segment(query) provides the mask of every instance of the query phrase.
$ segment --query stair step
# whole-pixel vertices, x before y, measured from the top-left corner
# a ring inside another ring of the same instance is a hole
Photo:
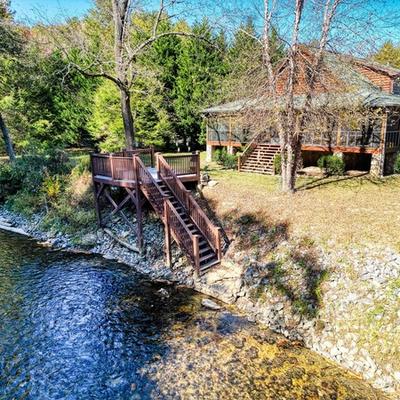
[[[219,262],[218,258],[207,263],[206,264],[200,265],[200,273],[203,274],[208,271],[212,267],[220,264],[220,260]]]
[[[216,256],[214,252],[209,253],[211,254],[207,254],[200,258],[200,264],[203,263],[205,262],[203,261],[207,261],[212,258],[215,258]]]
[[[201,249],[200,249],[199,253],[201,256],[209,252],[212,252],[212,249],[208,246],[209,247],[205,247]]]

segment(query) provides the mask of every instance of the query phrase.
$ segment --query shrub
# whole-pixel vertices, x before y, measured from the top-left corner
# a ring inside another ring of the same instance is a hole
[[[400,174],[400,152],[399,152],[396,157],[394,167],[394,173],[396,174]]]
[[[273,161],[274,171],[274,172],[276,175],[280,175],[281,173],[281,165],[282,161],[281,154],[276,154]]]
[[[318,160],[317,164],[319,168],[321,168],[325,169],[327,175],[331,176],[332,175],[343,175],[345,170],[345,164],[342,158],[336,155],[325,155],[327,156],[323,156]]]
[[[233,154],[229,154],[225,149],[222,150],[216,150],[214,154],[214,158],[217,163],[224,166],[225,168],[230,169],[235,169],[237,165],[237,156]]]
[[[47,175],[43,181],[42,186],[42,191],[46,199],[51,203],[55,202],[58,197],[61,193],[62,187],[60,176],[56,175],[52,176],[51,175]]]
[[[12,164],[8,163],[4,163],[0,164],[0,201],[4,201],[11,196],[22,190],[35,195],[43,193],[42,189],[43,183],[47,177],[57,175],[63,175],[69,173],[71,169],[71,164],[67,155],[64,151],[56,149],[34,153],[29,152],[23,155]]]

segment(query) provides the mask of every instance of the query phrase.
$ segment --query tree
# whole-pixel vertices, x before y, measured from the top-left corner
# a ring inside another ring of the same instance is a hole
[[[3,98],[7,95],[10,89],[7,74],[10,70],[12,62],[12,58],[20,52],[21,44],[21,40],[13,23],[12,14],[9,5],[9,1],[0,3],[0,130],[1,130],[5,146],[6,152],[11,162],[15,161],[15,155],[13,142],[2,113]]]
[[[287,3],[274,0],[264,0],[263,23],[263,31],[261,37],[256,37],[262,48],[262,56],[261,69],[257,75],[252,75],[253,83],[258,87],[254,91],[257,95],[260,105],[267,103],[269,104],[267,112],[269,121],[265,121],[266,115],[262,116],[264,127],[267,123],[278,132],[281,148],[282,190],[286,192],[293,192],[295,188],[296,174],[301,156],[302,130],[312,110],[312,100],[315,94],[315,86],[321,71],[323,58],[331,31],[332,23],[343,0],[325,0],[323,4],[319,1],[296,0],[288,6],[293,18],[287,21],[289,29],[286,40],[285,56],[277,68],[276,63],[276,47],[272,38],[276,41],[277,32],[275,28],[283,13],[288,12]],[[317,45],[311,57],[307,62],[307,83],[303,89],[305,100],[300,114],[295,108],[295,90],[300,72],[304,69],[304,60],[300,54],[301,38],[309,35],[311,31],[305,31],[305,27],[310,28],[306,23],[306,14],[312,16],[312,28],[314,32],[318,32]],[[285,86],[282,90],[278,87],[282,74],[285,78]],[[260,119],[260,114],[254,113],[255,117]],[[305,9],[307,3],[312,9]]]
[[[390,41],[386,41],[376,53],[375,53],[373,57],[375,61],[397,68],[400,68],[400,47],[396,46]]]
[[[104,0],[98,0],[95,8],[89,17],[82,21],[75,21],[68,26],[54,27],[57,34],[54,36],[56,45],[62,49],[70,64],[72,66],[87,76],[104,78],[112,82],[118,89],[120,96],[121,113],[123,122],[126,146],[131,149],[135,143],[135,127],[131,99],[135,83],[141,77],[149,73],[148,69],[142,70],[141,65],[141,59],[158,40],[170,36],[178,36],[195,37],[193,33],[182,31],[170,30],[171,25],[164,22],[171,20],[168,14],[168,8],[174,5],[174,0],[169,3],[161,0],[158,12],[152,13],[150,21],[142,17],[144,13],[138,3],[134,3],[130,0],[111,0],[111,4]],[[110,39],[113,44],[112,50],[108,45]]]
[[[218,34],[213,34],[207,20],[203,20],[202,22],[194,25],[193,30],[194,35],[206,38],[208,43],[215,44],[211,48],[207,43],[190,38],[183,40],[180,53],[178,59],[178,74],[176,78],[176,83],[174,105],[175,111],[178,121],[176,125],[176,133],[178,141],[183,142],[189,149],[198,143],[201,130],[201,119],[200,112],[203,107],[221,96],[219,92],[223,78],[227,71],[227,67],[225,57],[226,43],[223,31]]]

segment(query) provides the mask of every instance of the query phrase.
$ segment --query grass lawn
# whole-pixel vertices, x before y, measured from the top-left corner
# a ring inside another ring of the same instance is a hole
[[[298,191],[294,195],[279,193],[279,177],[232,171],[218,169],[215,165],[211,164],[207,167],[211,178],[219,182],[214,188],[204,187],[204,195],[218,216],[228,225],[231,219],[250,214],[262,222],[279,224],[286,223],[290,234],[301,237],[306,237],[321,244],[359,245],[363,246],[372,243],[387,245],[400,251],[400,177],[396,176],[379,179],[374,179],[368,176],[339,178],[298,178]]]

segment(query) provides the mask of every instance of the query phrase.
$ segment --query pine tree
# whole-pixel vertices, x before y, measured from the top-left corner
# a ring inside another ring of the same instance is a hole
[[[174,105],[175,111],[178,121],[176,128],[176,142],[179,148],[183,148],[192,149],[198,145],[202,132],[202,128],[201,109],[214,100],[219,94],[219,89],[222,80],[226,73],[226,69],[225,53],[226,47],[225,38],[223,33],[216,34],[212,33],[207,19],[193,27],[193,33],[206,38],[208,42],[216,44],[213,46],[204,41],[189,39],[182,39],[182,45],[178,60],[178,74],[176,80],[176,91]]]
[[[400,68],[400,47],[395,45],[390,41],[386,41],[373,57],[375,61],[379,62],[383,64],[398,68]]]

